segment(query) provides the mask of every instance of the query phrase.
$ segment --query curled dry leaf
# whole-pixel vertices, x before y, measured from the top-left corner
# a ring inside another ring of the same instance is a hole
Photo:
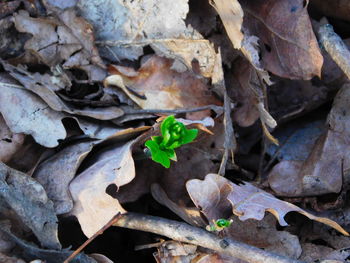
[[[6,123],[1,114],[0,115],[0,162],[4,162],[5,163],[10,160],[15,153],[21,148],[24,142],[25,135],[24,134],[16,133],[12,133]]]
[[[310,19],[307,12],[307,5],[305,5],[303,0],[292,1],[284,0],[263,0],[253,1],[245,0],[240,2],[243,8],[245,16],[245,20],[244,24],[249,30],[250,34],[258,36],[261,41],[262,55],[263,65],[265,69],[279,76],[292,79],[303,79],[308,80],[315,76],[320,76],[323,60],[317,41],[311,26]]]
[[[63,113],[57,112],[51,109],[39,98],[26,90],[20,88],[15,88],[10,85],[19,86],[12,78],[5,74],[0,74],[0,81],[1,90],[0,97],[0,111],[11,131],[15,133],[31,134],[38,143],[47,147],[54,147],[58,145],[58,140],[66,138],[66,131],[61,121],[65,116]]]
[[[121,206],[118,200],[106,193],[107,186],[113,185],[118,188],[132,181],[135,176],[135,168],[133,159],[131,153],[131,148],[133,140],[123,145],[105,152],[98,157],[98,161],[81,173],[71,182],[69,187],[74,203],[72,214],[77,217],[83,231],[86,236],[90,237],[100,229],[115,216],[118,212],[122,213],[126,212]]]
[[[203,209],[209,213],[216,213],[221,211],[217,207],[220,205],[227,209],[227,205],[223,205],[223,203],[229,201],[231,204],[233,214],[238,216],[240,220],[245,220],[249,219],[262,220],[264,217],[266,211],[271,212],[277,219],[280,225],[284,226],[288,225],[284,218],[287,213],[292,212],[298,212],[313,220],[326,224],[331,227],[348,236],[349,234],[339,225],[335,222],[329,219],[315,216],[290,203],[277,199],[272,195],[246,182],[240,185],[235,184],[217,174],[208,174],[203,181],[196,179],[191,180],[186,183],[186,187],[193,201],[198,208],[199,202],[203,203],[204,194],[202,193],[211,191],[213,194],[209,195],[209,198],[215,198],[216,202],[211,202],[207,201],[207,205]],[[221,194],[223,186],[225,190],[223,195],[218,195],[217,192]],[[216,197],[224,198],[222,202]],[[212,212],[211,207],[214,208]],[[207,189],[204,192],[203,189]],[[230,188],[230,190],[225,189]]]
[[[37,72],[33,74],[21,67],[15,67],[9,64],[4,61],[1,61],[2,64],[12,77],[22,84],[25,89],[34,93],[39,96],[42,100],[46,102],[50,108],[56,111],[62,111],[67,113],[85,116],[97,119],[106,120],[117,118],[123,115],[123,111],[119,108],[114,106],[93,108],[89,107],[79,108],[70,106],[59,97],[55,92],[62,90],[71,84],[66,83],[65,78],[60,76],[56,76],[47,74],[41,74]]]
[[[42,246],[54,249],[60,249],[61,247],[58,237],[58,232],[57,234],[58,227],[57,222],[58,220],[55,214],[52,201],[48,199],[47,195],[43,187],[36,181],[27,175],[11,168],[0,162],[0,196],[18,215],[21,219],[23,223],[31,229],[42,245]]]
[[[197,77],[192,73],[188,71],[179,73],[171,69],[172,60],[156,56],[151,56],[147,61],[143,63],[138,71],[134,71],[133,69],[119,66],[112,66],[108,69],[112,75],[106,78],[104,85],[114,85],[119,87],[136,103],[143,109],[169,109],[192,108],[214,104],[218,105],[222,104],[215,97],[209,89],[209,87],[204,80]],[[198,118],[204,117],[209,114],[207,110],[206,114],[192,114]]]
[[[206,77],[210,77],[215,63],[216,55],[213,45],[209,41],[204,39],[199,33],[189,26],[187,27],[184,20],[189,9],[187,0],[183,0],[175,2],[168,0],[151,0],[134,2],[132,1],[111,1],[102,3],[98,0],[81,0],[78,5],[82,16],[93,24],[98,40],[105,41],[106,47],[101,47],[101,53],[117,61],[124,59],[134,60],[143,54],[143,47],[149,45],[152,47],[159,56],[163,56],[176,60],[172,67],[181,73],[187,69],[192,69],[192,62],[197,61],[202,75]],[[107,13],[108,16],[100,16]],[[171,9],[171,15],[168,14]]]

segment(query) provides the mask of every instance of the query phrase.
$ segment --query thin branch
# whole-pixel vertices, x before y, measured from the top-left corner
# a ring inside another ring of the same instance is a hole
[[[191,108],[185,109],[187,108],[163,110],[161,109],[124,109],[125,114],[137,114],[144,113],[155,114],[160,113],[158,114],[167,113],[175,113],[173,114],[187,113],[196,112],[210,109],[216,112],[216,114],[220,115],[223,111],[223,107],[215,105],[209,105],[205,106],[193,108]]]
[[[255,263],[267,262],[272,263],[302,263],[300,261],[280,256],[273,253],[250,246],[228,238],[221,238],[218,236],[203,229],[188,225],[188,224],[158,217],[133,213],[127,213],[120,216],[118,221],[113,224],[115,226],[137,230],[158,234],[169,238],[178,241],[192,244],[207,248],[248,262]]]
[[[318,31],[319,41],[320,39],[321,44],[329,54],[337,65],[338,65],[350,80],[350,52],[345,44],[342,40],[334,31],[332,25],[328,24],[321,25]]]
[[[107,229],[114,224],[120,219],[121,215],[120,213],[116,215],[110,220],[110,221],[97,232],[87,240],[76,250],[62,263],[68,263],[76,257],[85,247],[93,241],[96,237],[100,235]]]

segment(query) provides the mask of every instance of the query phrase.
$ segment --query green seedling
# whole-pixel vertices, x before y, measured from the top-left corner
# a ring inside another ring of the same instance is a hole
[[[166,168],[170,168],[170,160],[177,161],[175,149],[183,145],[191,142],[197,137],[198,133],[198,129],[187,129],[184,124],[176,120],[174,116],[170,114],[161,124],[160,130],[161,132],[161,136],[152,136],[150,140],[146,141],[145,146],[150,150],[151,154],[152,160],[162,165]]]
[[[217,221],[213,220],[213,223],[207,226],[206,228],[208,231],[215,232],[219,232],[223,230],[223,229],[228,227],[232,224],[233,220],[232,219],[228,220],[224,219],[218,219]]]

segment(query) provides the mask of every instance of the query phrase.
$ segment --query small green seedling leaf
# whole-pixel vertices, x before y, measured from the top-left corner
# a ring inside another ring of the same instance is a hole
[[[197,137],[198,133],[198,129],[187,129],[183,123],[177,121],[173,115],[171,115],[164,119],[160,127],[160,129],[162,136],[155,136],[151,137],[151,140],[146,141],[145,145],[150,151],[152,156],[152,160],[161,164],[168,169],[170,166],[170,160],[178,161],[174,149],[191,142]]]
[[[207,226],[206,229],[208,231],[215,232],[219,232],[223,230],[225,228],[229,227],[232,223],[233,222],[232,219],[228,220],[224,219],[218,219],[217,221],[213,220],[213,223]]]

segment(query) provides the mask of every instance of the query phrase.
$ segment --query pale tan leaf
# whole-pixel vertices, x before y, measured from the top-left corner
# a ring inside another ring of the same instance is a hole
[[[90,237],[100,229],[119,212],[124,214],[126,211],[122,207],[117,199],[106,193],[106,190],[109,185],[114,185],[118,188],[132,181],[135,176],[135,168],[131,153],[131,148],[133,140],[123,145],[105,152],[99,156],[99,160],[76,177],[71,183],[69,187],[74,203],[72,214],[77,217],[83,231],[86,236]]]

